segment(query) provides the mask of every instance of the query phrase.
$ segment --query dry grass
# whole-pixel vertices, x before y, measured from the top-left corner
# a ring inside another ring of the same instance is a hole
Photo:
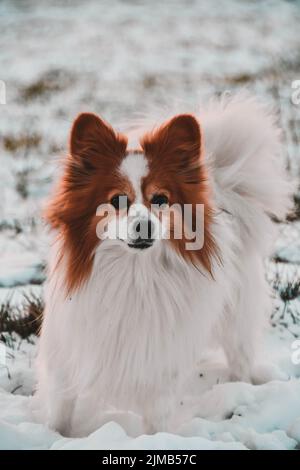
[[[39,297],[32,293],[30,294],[24,294],[24,300],[22,306],[18,307],[14,306],[11,302],[11,300],[8,300],[0,306],[0,341],[6,342],[7,338],[7,334],[10,335],[14,333],[18,334],[22,339],[27,339],[32,335],[38,335],[42,321],[42,317],[44,306],[43,300]]]
[[[287,221],[292,222],[299,221],[300,219],[300,189],[299,192],[294,195],[294,209],[292,213],[288,214],[287,219]]]
[[[66,88],[73,82],[73,78],[68,74],[64,71],[60,70],[50,70],[39,77],[37,80],[22,88],[20,93],[21,95],[21,99],[26,102],[31,101],[38,99],[41,100],[49,98],[52,94],[58,92],[62,91]]]
[[[283,281],[282,276],[282,271],[278,268],[271,284],[277,298],[281,299],[281,303],[277,303],[270,317],[270,322],[273,327],[279,327],[283,328],[296,338],[300,336],[300,313],[297,301],[300,297],[300,276],[296,269],[293,275],[290,274],[289,278]]]
[[[35,134],[21,134],[17,136],[9,135],[3,136],[3,146],[5,150],[11,153],[15,153],[20,150],[25,150],[35,148],[40,145],[42,139],[40,135],[33,133]]]

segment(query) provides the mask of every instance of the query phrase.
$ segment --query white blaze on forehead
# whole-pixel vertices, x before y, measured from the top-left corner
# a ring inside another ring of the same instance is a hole
[[[148,171],[148,165],[147,160],[142,153],[129,153],[122,162],[120,168],[120,172],[128,178],[132,185],[136,194],[136,198],[135,202],[141,202],[143,198],[142,199],[141,185],[142,179],[147,175]]]

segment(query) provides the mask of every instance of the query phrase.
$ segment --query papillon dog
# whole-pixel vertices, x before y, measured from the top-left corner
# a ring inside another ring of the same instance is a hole
[[[276,231],[275,219],[283,219],[289,207],[291,185],[286,176],[282,162],[280,136],[273,114],[249,96],[238,95],[213,102],[199,114],[179,114],[159,124],[140,125],[138,145],[132,147],[127,135],[114,131],[110,125],[95,114],[83,113],[75,119],[70,135],[69,154],[65,160],[61,178],[46,209],[46,218],[54,232],[54,242],[50,254],[44,316],[39,345],[36,402],[43,420],[52,428],[68,436],[84,436],[101,426],[101,413],[107,410],[131,411],[142,417],[145,432],[174,431],[177,398],[191,369],[207,349],[217,346],[224,351],[231,379],[257,383],[270,380],[280,374],[276,367],[261,361],[262,334],[271,310],[271,297],[264,270],[264,259],[270,252]]]

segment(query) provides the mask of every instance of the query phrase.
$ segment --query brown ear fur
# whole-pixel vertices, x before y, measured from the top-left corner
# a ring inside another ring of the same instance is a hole
[[[192,251],[186,250],[186,240],[171,238],[171,242],[176,250],[186,259],[196,265],[202,265],[212,276],[212,257],[217,255],[218,251],[210,229],[213,216],[210,191],[207,173],[204,162],[203,141],[199,124],[196,118],[188,114],[176,116],[151,133],[144,136],[141,143],[149,162],[149,174],[144,181],[144,188],[148,185],[160,186],[169,189],[171,196],[170,204],[179,203],[183,209],[183,204],[192,204],[193,220],[196,216],[196,204],[204,204],[204,244],[201,249]]]
[[[58,229],[62,244],[62,252],[66,253],[68,262],[67,269],[67,286],[69,290],[79,285],[88,275],[91,269],[95,249],[99,241],[96,234],[96,225],[99,220],[96,216],[96,211],[99,204],[107,202],[107,195],[111,188],[119,184],[119,176],[115,171],[126,152],[127,140],[125,136],[115,133],[109,125],[95,115],[86,113],[78,116],[72,127],[70,138],[70,153],[65,161],[63,175],[45,212],[46,219],[54,229]]]

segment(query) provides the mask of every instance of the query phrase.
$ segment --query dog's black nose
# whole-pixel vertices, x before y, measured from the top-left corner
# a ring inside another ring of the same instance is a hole
[[[136,247],[134,248],[139,248],[143,249],[148,247],[152,245],[154,240],[153,241],[154,235],[155,227],[153,222],[149,219],[140,219],[135,223],[134,228],[134,242],[130,245]]]
[[[138,221],[137,221],[135,225],[134,230],[136,237],[136,239],[149,240],[153,239],[154,231],[154,225],[152,221],[148,219],[142,219]]]

